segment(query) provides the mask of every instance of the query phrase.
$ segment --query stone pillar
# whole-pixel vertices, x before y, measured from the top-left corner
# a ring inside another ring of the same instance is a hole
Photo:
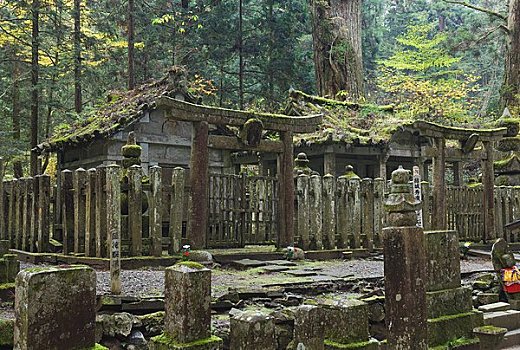
[[[447,227],[446,216],[447,218],[446,199],[445,164],[445,138],[435,138],[436,151],[437,153],[433,159],[433,200],[432,225],[434,229],[446,229]]]
[[[378,159],[379,163],[379,173],[378,177],[383,179],[386,183],[387,175],[387,163],[389,156],[388,154],[384,153],[380,155],[379,155]]]
[[[484,141],[482,142],[485,153],[485,159],[482,160],[482,173],[483,197],[483,206],[482,206],[484,222],[484,232],[482,237],[484,242],[495,239],[496,237],[494,223],[495,225],[494,200],[494,166],[493,147],[493,143],[489,141]]]
[[[106,169],[106,202],[107,208],[111,208],[107,212],[107,241],[109,246],[111,289],[112,294],[121,294],[121,229],[121,208],[120,204],[121,200],[121,185],[120,187],[121,170],[118,165],[109,165]]]
[[[294,329],[294,336],[292,344],[290,348],[293,350],[297,350],[303,347],[306,350],[324,350],[324,321],[323,317],[324,315],[320,307],[309,305],[302,305],[295,310]]]
[[[292,132],[289,131],[285,132],[280,132],[280,138],[283,143],[283,152],[279,154],[277,160],[279,184],[279,198],[278,213],[280,222],[279,225],[279,230],[278,247],[283,247],[292,246],[294,243],[294,208],[295,194],[293,174],[294,163],[293,156],[293,136]]]
[[[90,349],[95,347],[96,286],[96,275],[94,270],[85,266],[75,266],[66,268],[34,268],[21,271],[16,278],[15,312],[14,349],[44,350],[51,349]]]
[[[257,311],[244,311],[230,318],[230,349],[237,350],[277,350],[277,344],[275,336],[275,326],[274,321],[272,318]]]
[[[388,213],[388,227],[383,229],[384,249],[385,293],[385,300],[386,322],[388,330],[388,349],[407,349],[414,350],[427,349],[427,315],[425,279],[427,273],[423,229],[416,226],[417,219],[416,211],[420,206],[420,202],[415,200],[412,193],[412,189],[409,184],[410,172],[401,167],[392,173],[392,181],[391,192],[385,204],[385,208]]]
[[[324,154],[324,175],[330,174],[334,176],[336,175],[336,155],[333,150],[331,146],[330,148],[332,149],[327,149],[325,153]]]
[[[215,336],[211,336],[211,271],[196,262],[181,262],[165,270],[165,329],[164,333],[151,339],[150,350],[171,350],[175,349],[206,350],[217,350],[222,348],[222,340]]]
[[[195,249],[200,249],[205,248],[206,242],[206,234],[208,218],[208,173],[209,161],[208,138],[209,126],[207,122],[193,122],[193,131],[190,164],[190,172],[189,181],[191,189],[191,198],[189,212],[188,233],[188,237],[191,247]]]

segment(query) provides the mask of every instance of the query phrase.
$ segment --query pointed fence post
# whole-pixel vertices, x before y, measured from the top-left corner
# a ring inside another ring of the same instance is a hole
[[[131,243],[131,249],[130,247],[131,256],[142,256],[142,170],[141,166],[133,165],[128,168],[128,186],[129,184],[128,193],[128,223],[129,235]]]
[[[109,165],[106,169],[106,196],[107,218],[107,226],[108,240],[111,244],[110,247],[110,266],[111,288],[111,292],[116,295],[121,293],[121,278],[120,274],[121,270],[121,207],[120,203],[121,197],[121,187],[120,183],[121,175],[121,168],[117,165]]]
[[[170,214],[170,225],[169,232],[170,242],[168,251],[170,255],[180,252],[182,236],[182,230],[183,216],[185,197],[185,178],[186,170],[180,167],[176,167],[173,171],[172,180],[172,192]]]
[[[154,166],[150,168],[150,183],[151,189],[149,201],[150,203],[149,211],[150,221],[150,231],[151,255],[158,257],[162,255],[162,197],[161,168],[158,166]]]

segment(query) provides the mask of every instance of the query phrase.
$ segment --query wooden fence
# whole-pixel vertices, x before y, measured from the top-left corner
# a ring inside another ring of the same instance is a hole
[[[127,256],[161,256],[165,249],[171,254],[179,251],[186,238],[189,197],[186,178],[188,172],[181,168],[167,169],[152,166],[147,177],[138,165],[125,170],[115,166],[102,167],[86,170],[62,171],[56,180],[47,175],[0,181],[0,240],[9,240],[12,248],[33,252],[47,252],[61,248],[65,254],[75,254],[90,257],[108,257],[111,240],[109,214],[114,206],[113,197],[120,196],[121,211],[120,218],[122,255]],[[348,179],[344,177],[299,175],[295,180],[295,242],[305,249],[347,249],[364,248],[371,250],[382,246],[382,230],[385,218],[383,207],[386,186],[382,179]],[[272,244],[277,242],[279,231],[278,210],[278,180],[273,177],[237,175],[210,175],[209,186],[207,247],[239,247],[249,244]],[[463,187],[451,187],[447,189],[448,227],[458,231],[461,240],[480,241],[483,235],[482,190]],[[520,187],[496,187],[495,192],[495,234],[511,242],[519,242],[518,234],[504,230],[504,225],[520,217]],[[428,184],[423,184],[423,213],[425,230],[431,228],[431,192]],[[4,171],[0,160],[0,175]],[[115,189],[114,180],[121,184]]]

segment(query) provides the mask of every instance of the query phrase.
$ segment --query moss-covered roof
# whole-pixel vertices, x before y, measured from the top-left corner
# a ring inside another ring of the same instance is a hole
[[[292,90],[290,94],[290,98],[286,113],[290,115],[303,115],[320,113],[324,115],[321,127],[316,132],[296,137],[296,146],[318,144],[336,143],[340,142],[370,146],[383,146],[387,144],[394,132],[403,126],[408,125],[408,121],[403,121],[394,116],[394,109],[392,105],[382,106],[340,101],[309,95],[300,91]]]
[[[163,79],[144,84],[131,91],[116,91],[109,94],[106,102],[96,108],[91,109],[81,114],[80,119],[75,123],[57,128],[51,138],[37,146],[37,151],[56,151],[70,145],[86,143],[96,139],[109,137],[143,117],[146,111],[150,111],[156,108],[156,99],[161,96],[177,97],[180,93],[186,101],[196,103],[201,101],[189,93],[184,70],[178,67],[173,67]]]

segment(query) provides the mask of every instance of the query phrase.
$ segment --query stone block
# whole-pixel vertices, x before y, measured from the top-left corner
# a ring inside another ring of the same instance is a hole
[[[428,343],[429,347],[439,346],[453,340],[464,337],[468,339],[474,338],[473,331],[474,328],[479,327],[483,325],[483,314],[478,311],[473,311],[471,312],[463,313],[454,315],[444,316],[432,319],[428,319],[427,323],[428,331]]]
[[[428,310],[428,318],[431,319],[447,315],[459,314],[472,311],[472,289],[465,287],[461,287],[457,288],[449,289],[426,293],[427,306]]]
[[[494,304],[495,303],[499,302],[499,294],[497,293],[490,293],[482,292],[477,294],[477,300],[480,305]]]
[[[10,241],[8,240],[0,240],[0,257],[8,253],[10,248]]]
[[[460,265],[459,248],[458,233],[455,231],[425,231],[426,243],[427,264],[428,266],[427,291],[436,291],[440,290],[460,287],[461,278],[460,275]]]
[[[5,254],[0,260],[0,283],[13,283],[20,269],[20,263],[17,259],[17,256],[12,254]]]
[[[256,311],[246,311],[237,314],[230,319],[230,349],[237,350],[248,350],[252,349],[259,350],[277,350],[277,344],[275,336],[275,324],[273,318]]]
[[[72,266],[65,268],[55,268],[57,267],[27,269],[20,272],[16,279],[15,314],[16,318],[14,332],[14,348],[31,350],[86,349],[93,348],[95,344],[96,287],[96,275],[94,270],[85,266]]]
[[[203,339],[208,339],[211,335],[210,331],[211,323],[211,271],[199,264],[194,262],[185,262],[170,267],[165,270],[165,333],[174,340],[180,343],[189,343]]]
[[[320,307],[309,305],[302,305],[295,310],[294,321],[294,337],[290,349],[295,350],[302,346],[307,350],[324,350],[324,315]]]
[[[478,310],[484,312],[490,312],[501,311],[505,311],[510,309],[510,304],[508,303],[502,302],[499,302],[491,304],[483,305],[482,305],[478,307]]]
[[[345,299],[323,304],[324,335],[326,340],[337,343],[345,344],[368,341],[369,337],[368,312],[368,304],[354,299]]]

